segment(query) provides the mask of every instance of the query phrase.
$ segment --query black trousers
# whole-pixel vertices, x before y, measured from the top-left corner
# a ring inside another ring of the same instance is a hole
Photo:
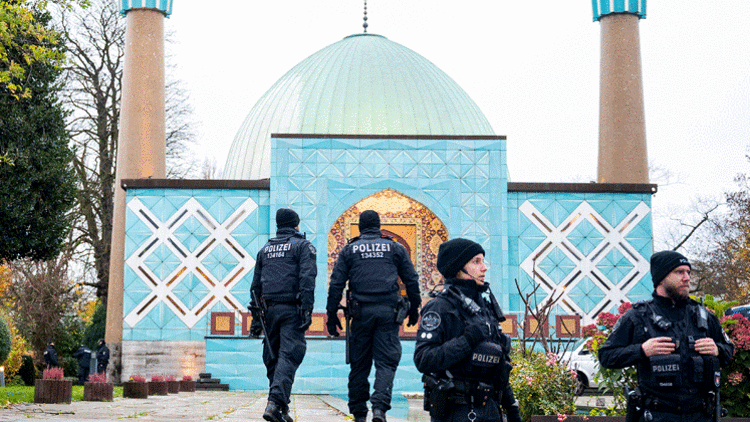
[[[270,387],[268,400],[272,401],[284,409],[288,409],[288,404],[295,375],[298,368],[302,362],[306,352],[306,342],[303,331],[297,328],[302,324],[302,320],[298,313],[296,305],[287,304],[270,305],[266,317],[266,327],[268,331],[263,342],[268,342],[276,355],[276,359],[271,360],[267,348],[263,347],[263,360],[266,367]]]
[[[107,363],[97,363],[97,373],[103,373],[106,371]]]
[[[392,396],[393,381],[402,354],[402,350],[398,335],[399,327],[395,322],[395,307],[389,304],[361,303],[361,317],[351,320],[350,349],[350,371],[348,384],[350,413],[356,416],[366,415],[368,411],[367,403],[369,399],[373,409],[389,410]],[[376,368],[374,389],[371,397],[368,379],[373,362]]]
[[[89,375],[90,369],[90,365],[82,366],[79,365],[78,372],[78,385],[84,385]]]

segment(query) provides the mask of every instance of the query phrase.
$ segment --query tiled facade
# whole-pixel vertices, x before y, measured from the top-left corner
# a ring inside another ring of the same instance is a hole
[[[375,208],[398,235],[410,246],[422,279],[423,298],[438,277],[432,263],[437,245],[445,238],[466,237],[481,243],[487,252],[489,280],[505,312],[522,320],[523,298],[538,286],[532,300],[539,302],[562,293],[552,316],[576,314],[587,324],[600,312],[613,309],[623,301],[643,300],[651,293],[647,259],[652,251],[650,208],[652,194],[643,190],[608,191],[608,187],[581,185],[547,189],[530,189],[506,181],[505,139],[500,137],[373,137],[275,136],[272,140],[272,176],[265,188],[251,186],[180,188],[175,180],[172,187],[128,187],[123,337],[125,351],[129,342],[199,342],[204,345],[206,370],[238,390],[265,390],[267,386],[259,341],[241,337],[241,329],[227,336],[209,336],[211,312],[233,312],[238,326],[248,301],[256,252],[275,231],[274,214],[277,207],[293,207],[301,216],[301,227],[318,251],[318,275],[315,293],[315,312],[324,313],[329,270],[344,239],[352,235],[359,211]],[[343,360],[343,342],[313,335],[294,387],[296,392],[345,392],[348,369]],[[395,391],[419,391],[422,383],[412,361],[414,341],[406,338]]]

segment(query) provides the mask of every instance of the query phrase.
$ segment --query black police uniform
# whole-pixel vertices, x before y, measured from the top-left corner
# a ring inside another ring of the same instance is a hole
[[[49,344],[43,355],[45,360],[46,365],[48,369],[58,367],[57,353],[53,344]]]
[[[87,347],[82,345],[71,355],[78,360],[78,376],[79,384],[77,385],[82,385],[86,382],[90,372],[91,358],[91,350]]]
[[[637,365],[639,385],[645,406],[654,422],[679,420],[684,421],[710,421],[711,417],[706,411],[711,407],[706,393],[712,388],[718,388],[716,373],[732,359],[734,348],[724,333],[718,318],[698,303],[689,299],[673,303],[672,299],[658,295],[654,291],[652,300],[637,303],[619,319],[608,338],[599,351],[600,363],[606,368],[616,369]],[[672,354],[646,357],[641,346],[648,338],[671,337],[677,348]],[[695,340],[711,337],[718,347],[718,357],[698,354],[694,349]]]
[[[448,278],[442,292],[424,306],[421,312],[421,321],[417,335],[414,361],[418,370],[423,373],[426,386],[425,409],[430,411],[432,422],[462,422],[466,421],[487,422],[503,421],[498,404],[506,410],[509,422],[521,422],[518,405],[508,380],[512,366],[510,362],[510,338],[502,332],[499,323],[506,318],[480,295],[486,287],[480,286],[473,280]],[[481,327],[481,337],[472,333],[477,329],[472,327]]]
[[[103,341],[96,353],[97,365],[97,373],[104,373],[108,365],[110,354],[109,349]]]
[[[398,335],[400,324],[396,322],[396,306],[400,297],[398,281],[399,276],[406,287],[408,300],[415,316],[421,300],[417,274],[405,248],[396,241],[382,235],[379,228],[368,227],[342,249],[334,266],[330,281],[327,304],[328,315],[335,314],[347,281],[353,298],[359,305],[359,312],[353,312],[349,336],[350,346],[350,370],[348,386],[349,396],[349,411],[356,417],[368,414],[367,401],[370,400],[373,409],[379,409],[385,412],[391,408],[392,387],[395,373],[401,357],[402,350]],[[368,378],[374,359],[376,371],[374,390],[371,397]]]
[[[315,280],[317,273],[315,248],[304,236],[293,228],[285,227],[277,230],[276,237],[269,240],[257,255],[254,276],[250,290],[267,305],[265,325],[268,331],[264,340],[268,341],[277,358],[272,360],[267,348],[263,347],[263,358],[270,386],[268,400],[277,404],[286,414],[295,374],[306,353],[305,327],[304,322],[313,308]]]

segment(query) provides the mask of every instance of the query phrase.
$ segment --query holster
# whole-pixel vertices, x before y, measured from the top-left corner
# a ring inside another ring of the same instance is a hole
[[[643,397],[638,388],[627,392],[626,414],[625,418],[626,422],[638,422],[644,413],[645,409]]]
[[[410,304],[407,298],[400,296],[396,304],[395,313],[395,322],[398,326],[402,325],[408,313],[409,308]]]
[[[455,387],[452,381],[449,379],[438,378],[432,375],[424,374],[422,378],[424,385],[425,391],[423,409],[428,412],[432,418],[443,419],[450,413],[453,405],[453,398]]]
[[[359,319],[361,316],[361,302],[353,298],[351,294],[348,294],[346,304],[348,312],[348,318]]]

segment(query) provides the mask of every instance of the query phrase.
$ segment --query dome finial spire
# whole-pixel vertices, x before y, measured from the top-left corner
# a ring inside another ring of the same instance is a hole
[[[368,28],[367,19],[368,21],[367,14],[367,0],[364,0],[364,15],[363,19],[364,23],[363,22],[364,33],[367,33],[367,26]]]

